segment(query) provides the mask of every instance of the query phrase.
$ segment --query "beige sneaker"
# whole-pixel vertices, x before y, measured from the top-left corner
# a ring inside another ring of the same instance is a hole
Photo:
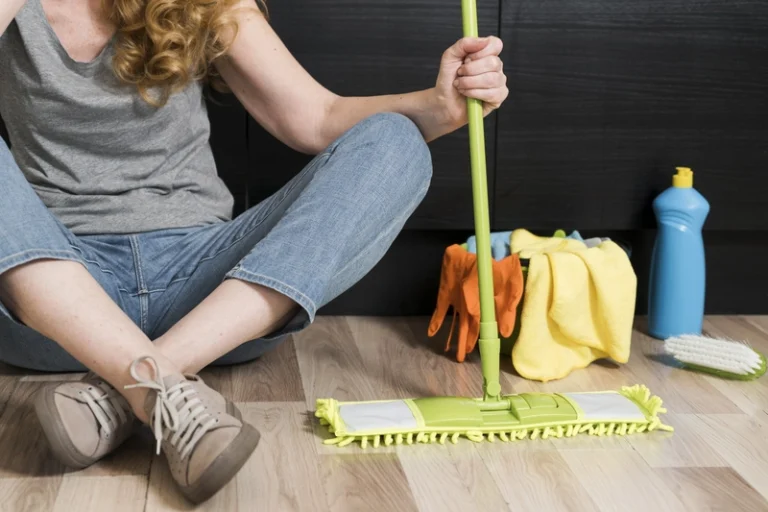
[[[72,468],[81,469],[91,465],[116,449],[131,435],[136,418],[126,400],[108,383],[90,371],[81,381],[67,382],[47,387],[40,391],[35,402],[35,410],[45,435],[53,452],[63,464]]]
[[[246,462],[258,445],[260,434],[254,427],[242,421],[240,412],[234,405],[208,386],[198,376],[173,375],[162,377],[153,358],[145,357],[134,361],[130,369],[131,375],[138,383],[127,387],[149,389],[145,409],[157,442],[157,454],[162,450],[167,459],[172,474],[186,498],[195,503],[203,502],[215,494],[231,480]],[[153,379],[144,379],[136,372],[140,363],[147,363],[154,372]]]

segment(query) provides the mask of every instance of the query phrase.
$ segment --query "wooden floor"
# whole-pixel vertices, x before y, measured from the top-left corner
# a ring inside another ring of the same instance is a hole
[[[445,337],[426,338],[426,319],[336,318],[321,317],[313,326],[260,361],[245,366],[205,371],[205,380],[241,406],[245,417],[262,431],[262,443],[239,476],[200,510],[220,511],[482,511],[709,511],[768,511],[768,377],[751,383],[733,383],[675,369],[666,363],[658,343],[642,335],[643,319],[638,319],[630,363],[622,367],[600,363],[546,386],[516,377],[508,360],[503,363],[504,392],[605,390],[636,383],[645,384],[664,399],[669,412],[664,418],[677,432],[610,438],[581,437],[572,439],[476,444],[465,440],[456,445],[419,445],[363,451],[358,447],[334,448],[321,444],[325,434],[311,418],[315,399],[321,397],[356,400],[443,395],[479,396],[481,382],[476,353],[467,363],[458,364],[438,350]],[[48,381],[77,377],[28,374],[0,365],[0,511],[159,511],[192,509],[175,491],[164,460],[153,456],[152,439],[140,434],[113,456],[82,472],[68,472],[50,455],[30,405],[30,397]],[[707,319],[705,327],[710,334],[745,339],[768,354],[768,317],[720,317]]]

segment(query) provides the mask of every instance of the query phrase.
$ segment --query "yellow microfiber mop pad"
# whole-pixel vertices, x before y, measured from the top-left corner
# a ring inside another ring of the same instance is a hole
[[[536,243],[535,248],[523,246],[522,250],[530,257],[520,333],[512,352],[513,364],[520,375],[526,378],[545,382],[565,377],[574,370],[584,368],[597,359],[610,358],[619,363],[626,363],[629,358],[637,283],[636,276],[625,252],[615,242],[607,241],[591,249],[579,242],[556,245],[528,238]]]

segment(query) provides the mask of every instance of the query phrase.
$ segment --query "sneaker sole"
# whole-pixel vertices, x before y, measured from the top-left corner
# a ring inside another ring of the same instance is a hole
[[[259,444],[261,435],[254,427],[244,422],[240,433],[236,436],[230,444],[201,475],[195,484],[185,487],[180,487],[182,494],[190,501],[196,504],[201,503],[209,499],[225,486],[240,470],[249,459]],[[239,410],[235,407],[235,416],[240,417]]]
[[[35,411],[45,436],[49,443],[51,449],[60,462],[73,469],[82,469],[93,464],[98,460],[82,454],[68,436],[62,420],[55,403],[55,386],[42,389],[35,401]]]

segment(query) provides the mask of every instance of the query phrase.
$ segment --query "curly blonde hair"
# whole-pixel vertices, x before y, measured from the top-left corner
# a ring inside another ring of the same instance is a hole
[[[135,85],[144,100],[157,107],[163,106],[172,94],[194,81],[207,81],[221,89],[225,88],[215,72],[212,62],[226,52],[237,32],[237,25],[233,8],[239,0],[105,0],[117,29],[113,69],[117,77],[126,83]],[[264,5],[254,3],[255,8]]]

